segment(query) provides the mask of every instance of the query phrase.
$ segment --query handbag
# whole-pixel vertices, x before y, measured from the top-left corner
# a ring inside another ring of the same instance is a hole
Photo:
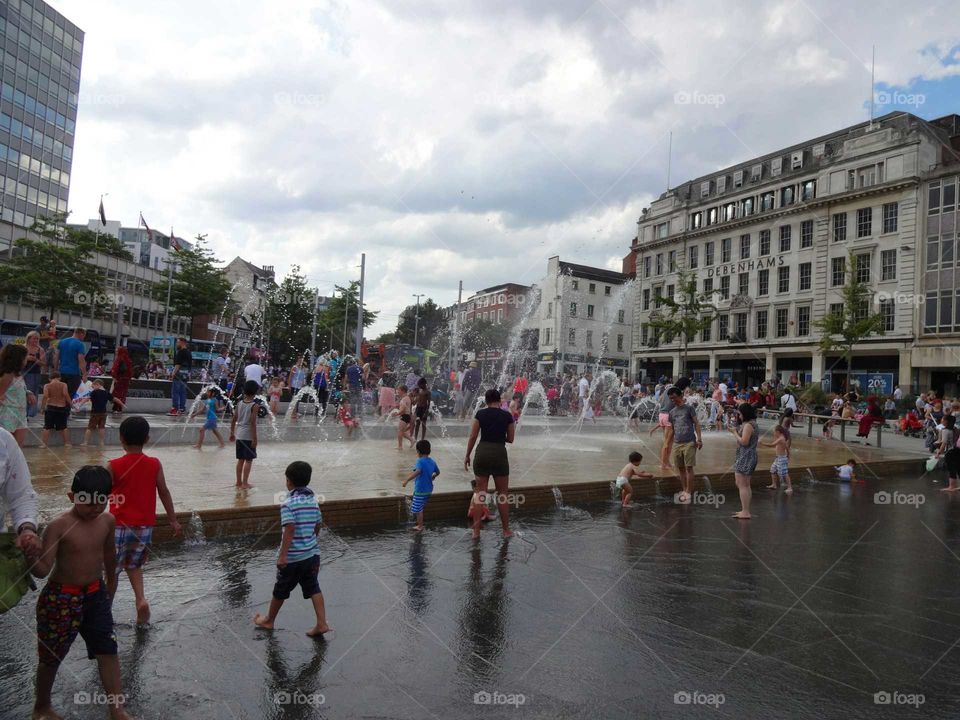
[[[29,589],[35,589],[29,570],[26,559],[19,547],[15,545],[16,535],[12,533],[0,533],[0,614],[4,613],[16,606]]]
[[[932,472],[939,469],[943,468],[945,463],[942,457],[938,457],[936,455],[929,457],[926,463],[926,468],[927,472]]]

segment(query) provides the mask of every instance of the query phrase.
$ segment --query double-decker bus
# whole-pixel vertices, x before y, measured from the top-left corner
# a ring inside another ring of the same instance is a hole
[[[37,329],[37,324],[32,322],[9,320],[1,320],[0,325],[0,346],[8,344],[25,344],[26,336],[29,332]],[[87,361],[95,360],[102,361],[104,350],[100,334],[95,330],[87,329],[84,341]],[[74,327],[57,325],[56,330],[56,338],[50,342],[50,347],[55,348],[61,339],[72,335]]]

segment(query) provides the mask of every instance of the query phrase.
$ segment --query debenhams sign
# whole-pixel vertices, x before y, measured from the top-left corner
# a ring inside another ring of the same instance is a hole
[[[748,272],[782,266],[785,262],[785,256],[779,256],[777,257],[764,257],[732,263],[720,266],[706,268],[706,277],[711,278],[717,276],[723,276]]]

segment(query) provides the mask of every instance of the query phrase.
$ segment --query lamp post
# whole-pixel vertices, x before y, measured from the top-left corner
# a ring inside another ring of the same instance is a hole
[[[420,298],[426,294],[413,294],[416,299],[415,329],[414,334],[414,348],[418,348],[419,315]]]

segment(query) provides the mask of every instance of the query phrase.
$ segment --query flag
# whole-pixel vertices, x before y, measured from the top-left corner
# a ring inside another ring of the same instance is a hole
[[[148,233],[149,239],[152,244],[153,240],[153,231],[150,229],[141,212],[140,215],[140,221]]]
[[[182,247],[175,236],[173,232],[173,228],[171,228],[170,240],[170,244],[171,248],[175,251],[181,251]]]
[[[101,222],[101,225],[105,227],[107,223],[102,197],[101,196],[99,207],[99,214]]]

